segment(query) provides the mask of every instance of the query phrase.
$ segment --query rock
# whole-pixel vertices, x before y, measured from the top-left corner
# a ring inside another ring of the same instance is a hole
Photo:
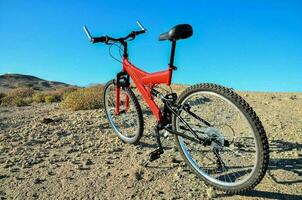
[[[20,181],[25,179],[25,178],[18,176],[14,178],[18,181]]]
[[[150,174],[148,174],[148,175],[145,179],[150,182],[154,181],[155,179],[154,175]]]
[[[90,160],[92,159],[88,159],[86,162],[86,165],[92,165],[94,163]]]
[[[182,178],[183,176],[183,171],[181,167],[178,167],[178,168],[175,173],[174,176],[176,180],[178,180]]]
[[[138,168],[134,170],[131,174],[132,178],[136,181],[142,180],[143,179],[144,171],[143,173],[142,169]]]
[[[111,165],[115,163],[111,160],[107,160],[105,163],[108,165]]]
[[[297,149],[293,149],[293,153],[292,154],[294,159],[299,159],[299,151]]]
[[[107,177],[111,176],[111,172],[108,172],[105,174],[105,177],[109,178]]]
[[[71,162],[71,163],[79,165],[77,164],[81,164],[81,160],[77,159],[79,158],[74,158]]]
[[[170,162],[175,163],[181,163],[183,161],[179,160],[178,160],[173,156],[170,160]]]
[[[14,164],[9,160],[7,160],[5,164],[4,168],[8,168],[13,166]]]
[[[288,98],[291,100],[297,100],[298,99],[296,95],[293,95]]]
[[[53,119],[49,118],[43,118],[42,123],[47,124],[53,123],[55,121]]]
[[[10,176],[4,175],[0,175],[0,180],[3,179],[8,178]]]
[[[90,167],[88,166],[79,165],[78,168],[80,170],[90,170]]]
[[[37,198],[39,197],[37,193],[34,193],[32,196],[32,197]]]
[[[37,178],[34,180],[34,184],[40,184],[44,182],[45,181],[47,180],[42,178],[41,178]]]
[[[17,167],[14,167],[9,170],[12,172],[17,172],[21,170]]]
[[[55,175],[56,174],[52,171],[48,171],[48,175],[51,176]]]
[[[209,199],[215,198],[217,195],[217,194],[214,188],[212,187],[208,187],[207,190],[207,195]]]

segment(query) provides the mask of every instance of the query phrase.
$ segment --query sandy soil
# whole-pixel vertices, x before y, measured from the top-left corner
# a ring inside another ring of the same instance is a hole
[[[149,153],[156,147],[153,135],[153,128],[155,121],[147,112],[145,116],[145,132],[140,144],[136,146],[122,143],[114,134],[105,119],[105,114],[103,110],[77,111],[77,112],[62,110],[58,104],[41,104],[18,108],[6,108],[0,107],[0,199],[7,199],[204,199],[213,197],[220,199],[302,199],[302,93],[261,93],[239,92],[255,109],[262,121],[269,137],[271,159],[268,173],[261,183],[253,190],[240,195],[230,196],[220,192],[214,192],[189,170],[182,160],[180,154],[176,151],[172,142],[163,142],[167,149],[161,158],[144,167],[143,163]],[[53,121],[44,120],[50,117]]]

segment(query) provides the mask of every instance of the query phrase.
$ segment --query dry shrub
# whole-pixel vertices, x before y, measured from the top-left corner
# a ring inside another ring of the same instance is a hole
[[[0,93],[0,105],[2,101],[2,99],[7,95],[4,93]]]
[[[45,98],[45,102],[47,103],[51,103],[60,101],[58,97],[54,95],[46,95]]]
[[[43,93],[46,104],[47,103],[60,102],[62,100],[62,96],[64,96],[57,91],[46,91],[44,92]]]
[[[14,103],[13,106],[17,106],[19,107],[23,106],[27,106],[31,104],[32,103],[32,99],[31,97],[27,97],[23,98],[21,97],[17,97],[14,99]]]
[[[74,110],[82,110],[95,109],[102,108],[103,106],[102,96],[103,94],[103,86],[101,85],[97,85],[90,87],[86,88],[78,89],[72,92],[71,92],[65,96],[63,101],[62,102],[63,107],[66,108]]]
[[[57,91],[42,91],[44,92],[40,92],[33,95],[33,101],[37,103],[41,103],[45,102],[47,103],[60,102],[62,99],[63,98],[61,94]]]
[[[30,88],[16,88],[7,93],[7,95],[1,99],[1,105],[6,106],[25,106],[29,105],[32,101],[32,98],[31,98],[34,92],[34,90]]]
[[[45,102],[45,94],[41,93],[43,92],[39,92],[34,94],[32,100],[33,98],[33,101],[37,103],[41,103]]]
[[[77,90],[79,88],[72,86],[67,86],[69,87],[64,87],[57,90],[62,96],[70,93]]]
[[[62,101],[65,95],[70,93],[71,92],[76,90],[78,88],[74,87],[65,87],[58,90],[48,91],[38,92],[33,95],[33,101],[37,103],[42,103],[44,102],[49,103],[58,102]]]
[[[10,91],[9,91],[7,96],[21,97],[25,98],[26,97],[30,97],[34,94],[34,90],[30,88],[18,88],[14,89]]]

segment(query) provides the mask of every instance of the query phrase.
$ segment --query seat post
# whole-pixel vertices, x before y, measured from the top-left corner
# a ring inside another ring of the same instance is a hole
[[[174,59],[176,44],[176,40],[172,40],[172,44],[170,58],[169,68],[175,69],[174,64]]]

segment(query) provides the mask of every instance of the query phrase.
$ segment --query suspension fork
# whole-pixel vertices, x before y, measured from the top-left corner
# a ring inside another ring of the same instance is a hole
[[[124,71],[117,73],[116,80],[116,86],[115,90],[116,94],[116,106],[115,111],[116,115],[119,115],[120,113],[120,92],[121,88],[130,87],[130,79],[128,73]],[[129,97],[127,93],[125,93],[125,110],[121,112],[127,112],[129,109]]]
[[[120,114],[120,88],[119,84],[116,84],[115,93],[116,91],[116,109],[115,114],[118,115]]]
[[[124,94],[126,95],[125,100],[125,107],[126,111],[125,109],[126,113],[129,109],[129,95],[128,94]]]
[[[119,115],[121,111],[120,110],[120,101],[121,97],[120,96],[120,92],[121,88],[118,86],[117,85],[115,89],[116,97],[116,106],[115,110],[116,108],[115,114],[118,115]],[[129,96],[126,92],[125,97],[125,111],[126,113],[129,109],[129,104],[130,104],[129,100]]]

